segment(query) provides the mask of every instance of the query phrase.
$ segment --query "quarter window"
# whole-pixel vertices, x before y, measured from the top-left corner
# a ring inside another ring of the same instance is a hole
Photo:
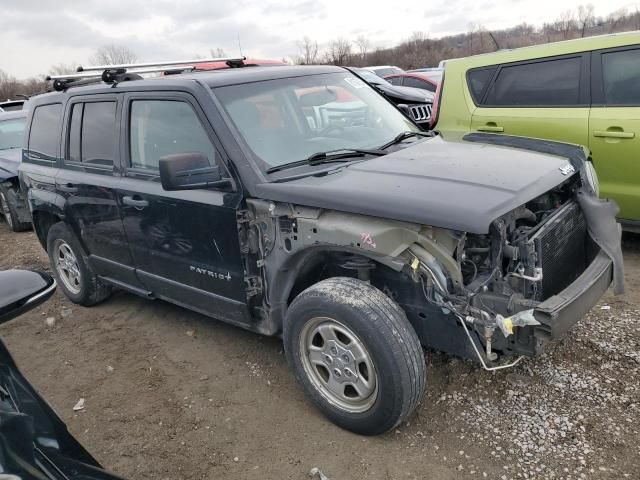
[[[160,158],[169,155],[183,153],[200,153],[206,155],[212,165],[216,162],[215,150],[204,128],[192,107],[187,102],[166,100],[134,100],[131,105],[130,124],[130,146],[131,166],[137,168],[157,170]]]
[[[31,154],[35,154],[49,160],[54,160],[58,155],[58,149],[60,132],[59,128],[62,109],[61,104],[52,104],[37,107],[34,112],[29,136],[28,149]]]
[[[630,50],[607,53],[602,55],[602,61],[605,103],[608,105],[640,105],[640,49]]]
[[[473,70],[468,73],[468,85],[473,98],[476,104],[480,104],[484,95],[485,91],[495,72],[496,67],[474,70]]]
[[[580,105],[581,56],[519,65],[507,66],[502,67],[487,96],[486,104],[496,106],[551,106]]]

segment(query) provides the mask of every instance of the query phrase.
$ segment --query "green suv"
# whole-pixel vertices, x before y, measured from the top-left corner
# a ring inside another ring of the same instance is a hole
[[[589,146],[600,183],[601,196],[615,199],[620,207],[619,218],[625,229],[640,231],[640,31],[622,34],[593,37],[479,55],[445,62],[445,79],[435,107],[438,111],[434,116],[435,127],[445,136],[450,132],[489,132],[556,140]]]

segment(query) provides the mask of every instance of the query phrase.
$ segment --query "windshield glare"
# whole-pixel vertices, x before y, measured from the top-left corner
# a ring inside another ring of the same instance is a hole
[[[0,121],[0,150],[17,148],[21,148],[23,144],[23,138],[25,123],[25,118],[19,118],[4,121]]]
[[[260,167],[264,169],[304,159],[315,153],[344,149],[373,149],[387,143],[404,131],[420,131],[415,125],[366,83],[346,71],[342,73],[323,74],[273,80],[215,88],[214,93],[221,102],[246,143],[256,156]]]

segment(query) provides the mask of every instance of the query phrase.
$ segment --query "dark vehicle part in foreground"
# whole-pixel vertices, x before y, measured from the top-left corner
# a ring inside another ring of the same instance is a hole
[[[152,299],[163,299],[261,334],[282,336],[288,361],[309,398],[336,424],[362,434],[379,434],[395,427],[414,410],[424,392],[426,367],[421,345],[478,361],[488,370],[514,365],[520,355],[538,355],[549,341],[562,337],[598,300],[615,278],[615,293],[622,291],[622,261],[615,203],[597,199],[597,179],[583,147],[523,138],[481,135],[453,138],[423,132],[377,91],[345,68],[329,67],[239,67],[224,70],[128,81],[126,69],[99,73],[110,81],[72,89],[75,78],[59,79],[60,92],[38,96],[33,104],[20,178],[33,212],[35,232],[48,253],[58,284],[72,301],[87,306],[105,300],[115,287]]]
[[[19,188],[18,173],[18,168],[21,160],[25,123],[27,115],[26,111],[6,113],[0,113],[0,213],[13,231],[22,231],[31,228],[31,219],[28,205]]]
[[[120,478],[105,472],[98,463],[69,433],[65,424],[22,375],[4,344],[0,340],[0,467],[1,477],[10,480],[78,479],[91,480],[116,480]],[[6,322],[43,303],[55,292],[56,283],[47,273],[19,270],[0,271],[0,323]]]
[[[432,109],[435,96],[433,93],[417,88],[406,86],[397,86],[392,84],[369,70],[362,68],[349,68],[350,71],[361,78],[381,93],[396,105],[416,123],[427,130],[431,120]]]

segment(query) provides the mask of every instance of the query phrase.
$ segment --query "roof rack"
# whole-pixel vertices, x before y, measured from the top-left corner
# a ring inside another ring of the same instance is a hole
[[[242,67],[247,57],[230,57],[228,58],[213,58],[189,60],[177,60],[158,62],[135,63],[114,65],[77,66],[77,73],[47,76],[46,80],[53,81],[53,90],[58,91],[65,91],[67,88],[103,82],[114,86],[123,81],[142,79],[141,74],[163,72],[167,74],[176,74],[195,70],[200,63],[207,63],[224,62],[230,67]]]

